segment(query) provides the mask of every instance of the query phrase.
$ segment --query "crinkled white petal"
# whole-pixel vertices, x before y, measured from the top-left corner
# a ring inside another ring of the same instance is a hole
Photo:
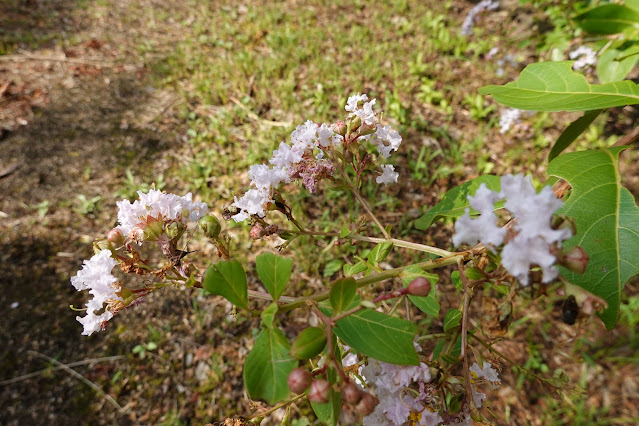
[[[88,336],[96,332],[100,332],[102,323],[109,320],[113,317],[113,313],[108,310],[99,315],[96,315],[92,312],[87,312],[87,315],[83,317],[77,316],[75,319],[83,325],[83,330],[82,335]]]
[[[478,391],[473,387],[475,386],[471,384],[471,391],[473,400],[476,407],[481,408],[483,400],[487,399],[486,398],[486,394]]]
[[[82,268],[75,276],[71,278],[71,284],[79,291],[99,287],[109,286],[118,280],[111,273],[113,267],[117,265],[117,261],[111,257],[111,252],[105,249],[96,254],[91,258],[83,262]]]
[[[272,202],[272,199],[270,195],[267,191],[256,189],[249,189],[241,198],[235,197],[233,205],[242,211],[232,217],[236,222],[240,222],[246,219],[251,215],[257,215],[264,218],[265,214],[264,209],[267,203]]]
[[[288,169],[294,164],[298,163],[302,160],[302,156],[298,151],[293,151],[289,145],[283,142],[281,142],[278,149],[273,151],[273,156],[270,160],[270,163],[277,167],[284,169]]]
[[[523,111],[518,109],[511,108],[507,108],[502,111],[500,118],[499,122],[500,128],[500,133],[503,134],[509,131],[512,126],[520,122]]]
[[[317,133],[318,125],[310,120],[307,120],[304,124],[297,126],[295,130],[291,134],[292,149],[301,153],[307,150],[311,150],[317,146]]]
[[[497,370],[493,369],[491,364],[487,362],[483,362],[483,368],[479,367],[478,363],[474,362],[468,370],[472,373],[478,378],[482,378],[490,382],[493,386],[493,388],[499,387],[501,383]]]
[[[528,285],[529,281],[529,271],[532,265],[536,265],[540,266],[543,272],[543,282],[546,283],[555,279],[558,273],[557,268],[553,266],[556,259],[549,251],[549,244],[542,237],[528,238],[523,235],[517,235],[504,246],[501,254],[502,260],[502,264],[506,270],[520,281],[522,285]]]
[[[368,96],[365,94],[360,95],[358,92],[357,94],[349,97],[346,104],[345,109],[346,111],[353,112],[358,109],[358,103],[360,102],[364,102],[368,100]]]
[[[270,168],[269,166],[262,164],[251,165],[248,173],[251,180],[251,184],[258,189],[267,190],[278,187],[280,183],[290,181],[289,176],[287,171],[281,168]]]
[[[392,151],[397,151],[401,144],[402,138],[400,134],[389,126],[384,126],[378,125],[377,130],[374,134],[376,142],[378,143],[377,147],[378,151],[383,158],[388,158]]]
[[[375,114],[373,110],[373,106],[376,102],[376,99],[372,99],[372,100],[363,104],[362,108],[352,112],[356,115],[361,119],[362,123],[365,123],[372,126],[375,122]]]
[[[325,148],[329,147],[332,143],[331,142],[331,138],[334,134],[334,132],[331,125],[326,123],[322,123],[317,130],[318,141],[321,148]]]
[[[585,68],[596,65],[597,61],[597,54],[594,50],[589,47],[585,46],[580,46],[569,53],[569,59],[573,60],[577,59],[573,65],[573,69],[577,70]]]
[[[399,175],[400,174],[394,171],[394,166],[390,165],[382,165],[382,175],[377,177],[375,181],[379,184],[396,183]]]
[[[459,218],[455,224],[455,233],[452,239],[454,245],[458,246],[464,243],[471,245],[475,245],[480,241],[487,246],[498,246],[502,244],[507,231],[497,225],[497,215],[493,212],[482,213],[479,217],[472,219],[469,214],[470,209],[467,208],[464,215]]]

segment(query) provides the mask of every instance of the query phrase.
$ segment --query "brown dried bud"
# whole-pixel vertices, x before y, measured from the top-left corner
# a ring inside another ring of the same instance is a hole
[[[306,389],[310,386],[312,379],[311,374],[307,371],[301,368],[297,368],[292,370],[288,377],[288,385],[290,390],[296,394],[300,394],[306,391]]]
[[[559,260],[561,265],[571,271],[579,274],[583,274],[587,268],[589,261],[589,256],[580,246],[576,246],[571,248],[564,253]]]
[[[316,380],[311,383],[311,385],[308,396],[309,401],[316,403],[326,403],[329,401],[330,391],[331,386],[329,382],[325,380]]]
[[[117,245],[120,245],[124,243],[124,237],[120,230],[116,228],[112,228],[107,234],[107,240]]]
[[[361,399],[355,407],[355,411],[361,415],[366,416],[372,413],[379,402],[378,398],[375,397],[369,393],[365,392],[362,392]]]
[[[360,401],[362,394],[360,390],[355,384],[351,383],[347,383],[344,387],[342,391],[342,400],[348,404],[352,405],[356,404]]]
[[[422,277],[417,277],[408,285],[407,290],[410,295],[425,297],[430,293],[431,288],[431,284],[426,278]]]

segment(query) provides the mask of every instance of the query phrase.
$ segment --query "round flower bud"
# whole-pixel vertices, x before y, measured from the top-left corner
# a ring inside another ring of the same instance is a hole
[[[337,121],[339,122],[336,122],[333,128],[333,131],[338,134],[342,136],[344,136],[346,133],[347,129],[347,125],[342,121]]]
[[[199,226],[200,228],[208,238],[215,239],[218,237],[221,230],[221,226],[218,220],[215,216],[211,215],[207,215],[199,221]]]
[[[124,243],[124,237],[120,230],[116,228],[112,228],[107,234],[107,240],[115,244],[119,245]]]
[[[359,424],[360,420],[358,415],[354,412],[352,407],[343,403],[340,415],[339,422],[340,425],[355,425]]]
[[[431,284],[426,278],[422,277],[417,277],[409,284],[407,288],[408,294],[415,296],[423,296],[421,297],[427,296],[430,292],[431,288]]]
[[[356,385],[352,383],[347,383],[344,387],[342,391],[342,400],[348,404],[354,405],[358,403],[361,399],[362,393]]]
[[[310,384],[311,384],[312,378],[311,374],[307,371],[301,368],[297,368],[292,370],[288,377],[288,385],[290,390],[296,394],[300,394],[306,391]]]
[[[378,398],[377,398],[366,392],[362,392],[361,398],[359,402],[355,407],[355,411],[361,415],[366,416],[372,413],[379,402]]]
[[[308,396],[309,401],[316,403],[327,403],[329,400],[330,390],[331,386],[329,382],[325,380],[314,380],[311,384]]]
[[[364,136],[369,135],[376,132],[377,130],[377,126],[375,125],[370,125],[366,123],[363,123],[360,127],[358,132],[359,136]]]
[[[585,251],[579,246],[575,246],[566,251],[560,259],[560,263],[565,267],[571,271],[579,274],[583,274],[587,268],[589,261],[589,257]]]
[[[264,237],[264,229],[261,225],[257,224],[251,228],[250,233],[250,237],[255,240],[260,239],[263,235]]]

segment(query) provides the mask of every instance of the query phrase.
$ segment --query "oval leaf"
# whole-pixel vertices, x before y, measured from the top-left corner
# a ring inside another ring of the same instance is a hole
[[[496,101],[507,106],[524,110],[545,111],[583,111],[635,104],[639,103],[639,86],[630,80],[604,84],[590,85],[584,76],[571,70],[573,61],[561,61],[559,62],[546,62],[530,64],[522,72],[517,80],[502,86],[491,85],[480,88],[479,93],[492,95]]]
[[[453,309],[448,310],[446,314],[444,319],[443,328],[445,333],[451,333],[458,327],[460,327],[462,317],[462,313],[458,310],[453,308]]]
[[[567,248],[577,245],[583,248],[591,258],[584,274],[578,274],[562,269],[562,275],[569,281],[606,300],[608,307],[600,316],[608,329],[612,329],[616,324],[619,311],[620,293],[625,283],[639,272],[639,209],[631,193],[622,186],[618,166],[618,155],[626,147],[614,147],[608,149],[570,153],[559,156],[549,164],[548,173],[566,180],[572,185],[572,193],[558,213],[573,217],[576,222],[578,234],[563,244]]]
[[[275,301],[279,298],[285,289],[291,274],[293,263],[292,259],[285,258],[271,253],[263,253],[256,257],[256,269],[260,279],[269,293]]]
[[[326,331],[317,327],[308,327],[299,334],[293,343],[290,350],[290,354],[294,357],[301,360],[312,358],[319,354],[324,348],[327,342]]]
[[[606,83],[623,80],[632,70],[636,64],[639,57],[638,53],[639,49],[635,46],[634,46],[623,51],[612,49],[606,50],[598,59],[596,68],[599,79],[602,83]]]
[[[329,297],[330,302],[335,314],[343,312],[351,303],[355,297],[357,286],[355,280],[352,278],[346,278],[335,282],[330,290]]]
[[[244,367],[243,376],[248,395],[252,399],[262,399],[272,405],[286,398],[289,393],[287,379],[291,371],[297,366],[298,362],[289,355],[290,345],[283,333],[278,328],[264,328],[258,336],[253,347],[246,360]]]
[[[581,28],[590,33],[595,34],[616,34],[633,27],[639,27],[639,12],[631,8],[616,4],[607,4],[589,10],[573,18]]]
[[[205,273],[203,279],[203,286],[209,293],[222,296],[235,305],[243,308],[248,309],[248,296],[246,276],[245,272],[241,264],[237,261],[222,261],[210,266]]]
[[[376,265],[387,257],[391,250],[393,246],[393,242],[383,242],[376,245],[370,252],[367,257],[367,258],[372,264]]]
[[[463,215],[466,208],[470,207],[467,197],[474,194],[481,184],[485,183],[488,188],[495,191],[500,191],[500,176],[484,175],[462,184],[446,192],[439,203],[432,207],[427,213],[422,216],[415,222],[415,226],[421,230],[425,230],[429,228],[435,220],[446,217],[449,218],[457,218]]]
[[[419,360],[413,344],[413,340],[416,332],[416,326],[412,323],[403,319],[392,317],[370,309],[366,309],[337,321],[334,333],[348,345],[363,354],[384,362],[401,365],[419,365]]]

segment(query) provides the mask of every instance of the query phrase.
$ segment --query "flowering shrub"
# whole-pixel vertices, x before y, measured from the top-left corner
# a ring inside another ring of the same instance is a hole
[[[402,144],[400,133],[381,123],[375,100],[359,93],[347,99],[344,118],[333,123],[304,122],[291,133],[290,142],[281,142],[267,164],[256,164],[249,168],[250,189],[235,199],[223,219],[249,223],[251,239],[282,237],[286,249],[300,236],[328,238],[339,244],[365,243],[373,246],[366,252],[360,251],[356,263],[344,266],[342,277],[325,285],[324,290],[301,298],[288,285],[294,267],[292,259],[268,252],[255,257],[255,270],[266,292],[249,287],[244,266],[233,255],[230,242],[218,218],[207,214],[207,204],[160,191],[140,192],[137,202],[119,201],[118,225],[95,244],[95,254],[71,280],[73,287],[91,292],[85,317],[78,317],[87,336],[106,327],[122,309],[132,307],[150,293],[169,287],[198,287],[227,299],[237,307],[259,315],[262,327],[244,364],[244,380],[248,397],[276,406],[256,414],[252,421],[259,422],[277,408],[307,397],[321,423],[329,424],[399,425],[471,424],[485,419],[491,391],[500,386],[499,370],[511,360],[491,346],[492,339],[503,336],[513,315],[511,301],[524,286],[568,296],[582,321],[597,312],[609,330],[616,324],[622,287],[637,271],[636,250],[639,245],[639,210],[632,195],[621,184],[617,159],[624,146],[558,155],[576,136],[555,150],[547,171],[557,182],[538,191],[529,175],[481,176],[450,190],[414,224],[425,232],[438,218],[455,218],[454,251],[395,238],[359,190],[366,178],[385,185],[397,183],[400,170],[386,163]],[[594,110],[637,102],[639,87],[630,81],[590,85],[571,61],[530,64],[515,82],[480,90],[512,108],[524,110]],[[336,186],[350,191],[372,225],[359,221],[328,231],[315,229],[294,214],[285,197],[295,184],[314,195]],[[473,318],[470,302],[487,286],[504,288],[509,296],[500,302],[508,313],[497,330],[485,330]],[[437,334],[418,329],[410,316],[411,310],[433,317],[441,317],[436,288],[443,285],[441,269],[453,265],[458,269],[451,278],[462,294],[457,305],[442,313],[441,330]],[[184,236],[199,231],[216,245],[220,259],[206,269],[189,261]],[[309,311],[320,324],[306,327],[291,342],[282,330],[285,313],[296,309]],[[417,251],[424,256],[419,262],[388,269],[379,266],[397,247]],[[113,274],[118,265],[122,275],[155,276],[154,284],[138,288]],[[155,265],[140,254],[141,246],[156,248],[163,259]],[[561,377],[533,376],[551,388],[566,386]],[[484,10],[492,10],[494,2],[480,2]],[[386,290],[376,289],[380,282],[386,282]],[[412,304],[402,312],[401,302]]]

